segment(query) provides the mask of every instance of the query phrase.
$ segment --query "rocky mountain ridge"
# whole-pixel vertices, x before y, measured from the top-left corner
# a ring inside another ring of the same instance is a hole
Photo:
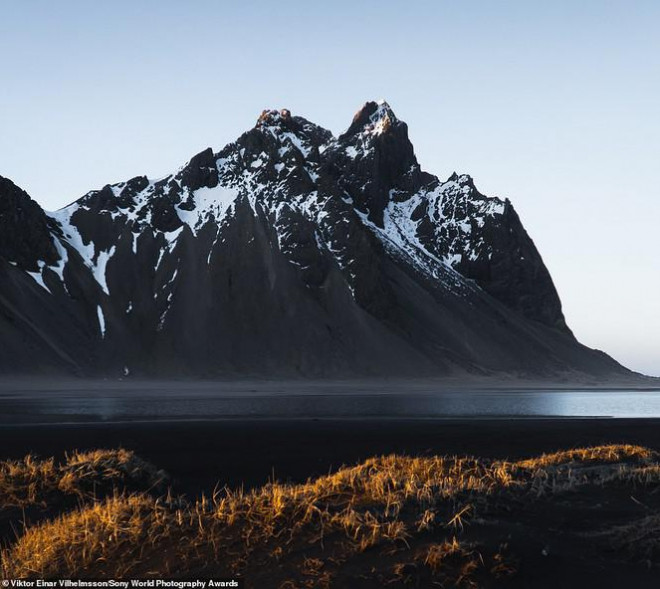
[[[420,169],[405,125],[385,102],[368,102],[358,111],[346,132],[338,136],[286,110],[264,110],[254,127],[217,153],[206,148],[173,174],[155,181],[143,176],[90,192],[62,210],[46,214],[26,193],[4,178],[0,185],[0,371],[199,376],[248,375],[300,375],[304,376],[476,374],[626,374],[626,370],[606,355],[580,345],[567,327],[552,279],[510,201],[482,196],[469,176],[454,174],[444,182]]]

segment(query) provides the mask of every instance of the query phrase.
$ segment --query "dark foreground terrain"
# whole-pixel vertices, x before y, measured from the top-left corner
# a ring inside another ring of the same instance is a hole
[[[660,419],[596,419],[276,420],[255,419],[206,422],[12,426],[0,428],[0,445],[4,457],[20,460],[2,463],[2,533],[7,547],[2,560],[6,576],[55,576],[242,575],[250,587],[590,587],[656,587],[660,576],[660,448]],[[119,448],[126,450],[72,455],[72,449]],[[55,460],[22,459],[29,452]],[[592,449],[555,453],[577,447]]]

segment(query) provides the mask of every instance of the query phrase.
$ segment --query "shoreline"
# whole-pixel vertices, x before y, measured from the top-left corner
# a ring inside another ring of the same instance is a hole
[[[251,376],[215,378],[176,377],[172,378],[134,377],[115,378],[103,377],[86,377],[10,375],[0,375],[0,395],[13,390],[27,391],[42,390],[75,392],[113,389],[168,390],[223,393],[232,391],[238,394],[255,393],[272,394],[280,392],[287,395],[324,394],[387,394],[404,391],[411,394],[431,394],[437,392],[456,392],[551,391],[601,392],[610,390],[631,391],[660,391],[660,377],[632,373],[629,377],[597,379],[588,377],[559,379],[539,379],[500,375],[487,377],[398,377],[288,378]]]
[[[173,418],[151,419],[103,420],[75,421],[52,421],[17,423],[0,423],[0,429],[9,428],[74,427],[161,425],[197,424],[204,425],[244,422],[253,423],[273,423],[285,421],[296,424],[305,423],[332,422],[363,422],[367,423],[380,422],[390,423],[413,422],[418,423],[468,421],[473,422],[490,421],[517,422],[538,421],[542,422],[551,421],[570,421],[581,420],[585,421],[632,420],[655,420],[660,421],[660,417],[648,417],[586,416],[534,415],[461,415],[417,417],[377,416],[355,416],[323,417],[307,416],[303,417],[255,416],[247,418],[243,416],[234,416],[207,418]]]

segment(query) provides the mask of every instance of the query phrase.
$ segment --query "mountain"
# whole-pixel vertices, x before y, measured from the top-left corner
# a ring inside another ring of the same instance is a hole
[[[622,375],[630,373],[605,354],[582,346],[567,327],[552,279],[510,201],[481,195],[470,176],[454,174],[444,182],[420,169],[406,127],[385,102],[368,102],[358,111],[346,132],[339,136],[287,111],[264,110],[254,127],[216,154],[208,147],[172,175],[156,180],[141,176],[91,192],[59,211],[48,213],[8,179],[0,179],[0,371],[7,373],[48,373],[213,376],[253,375],[294,376],[510,374],[544,376],[565,374]]]

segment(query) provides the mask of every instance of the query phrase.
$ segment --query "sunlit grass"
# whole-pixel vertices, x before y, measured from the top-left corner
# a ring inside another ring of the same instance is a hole
[[[137,456],[131,451],[121,449],[117,450],[96,450],[88,452],[74,452],[65,456],[64,460],[57,462],[52,458],[41,460],[31,454],[20,460],[0,461],[0,509],[11,507],[25,507],[37,504],[45,505],[53,499],[53,495],[72,495],[81,497],[119,488],[140,488],[159,487],[166,480],[166,475]]]
[[[92,501],[56,518],[30,528],[3,555],[4,577],[131,575],[249,574],[255,571],[269,571],[270,587],[341,587],[346,575],[390,583],[429,579],[447,586],[477,586],[480,579],[497,578],[515,573],[515,561],[498,545],[487,547],[466,536],[474,522],[498,513],[509,514],[526,502],[573,492],[588,486],[605,488],[610,485],[659,486],[660,470],[655,453],[642,447],[618,445],[570,450],[519,461],[489,461],[466,457],[410,457],[397,455],[378,457],[302,484],[271,483],[251,491],[225,489],[192,502],[145,493],[118,493],[101,501]],[[138,469],[137,457],[103,452],[71,456],[63,466],[30,458],[3,466],[2,482],[22,501],[39,501],[40,486],[84,489],[95,475],[115,480]],[[658,531],[658,518],[647,521],[646,538]],[[637,552],[645,553],[639,537],[631,536]],[[657,549],[646,546],[652,558],[656,558]],[[156,471],[144,463],[151,476]]]

